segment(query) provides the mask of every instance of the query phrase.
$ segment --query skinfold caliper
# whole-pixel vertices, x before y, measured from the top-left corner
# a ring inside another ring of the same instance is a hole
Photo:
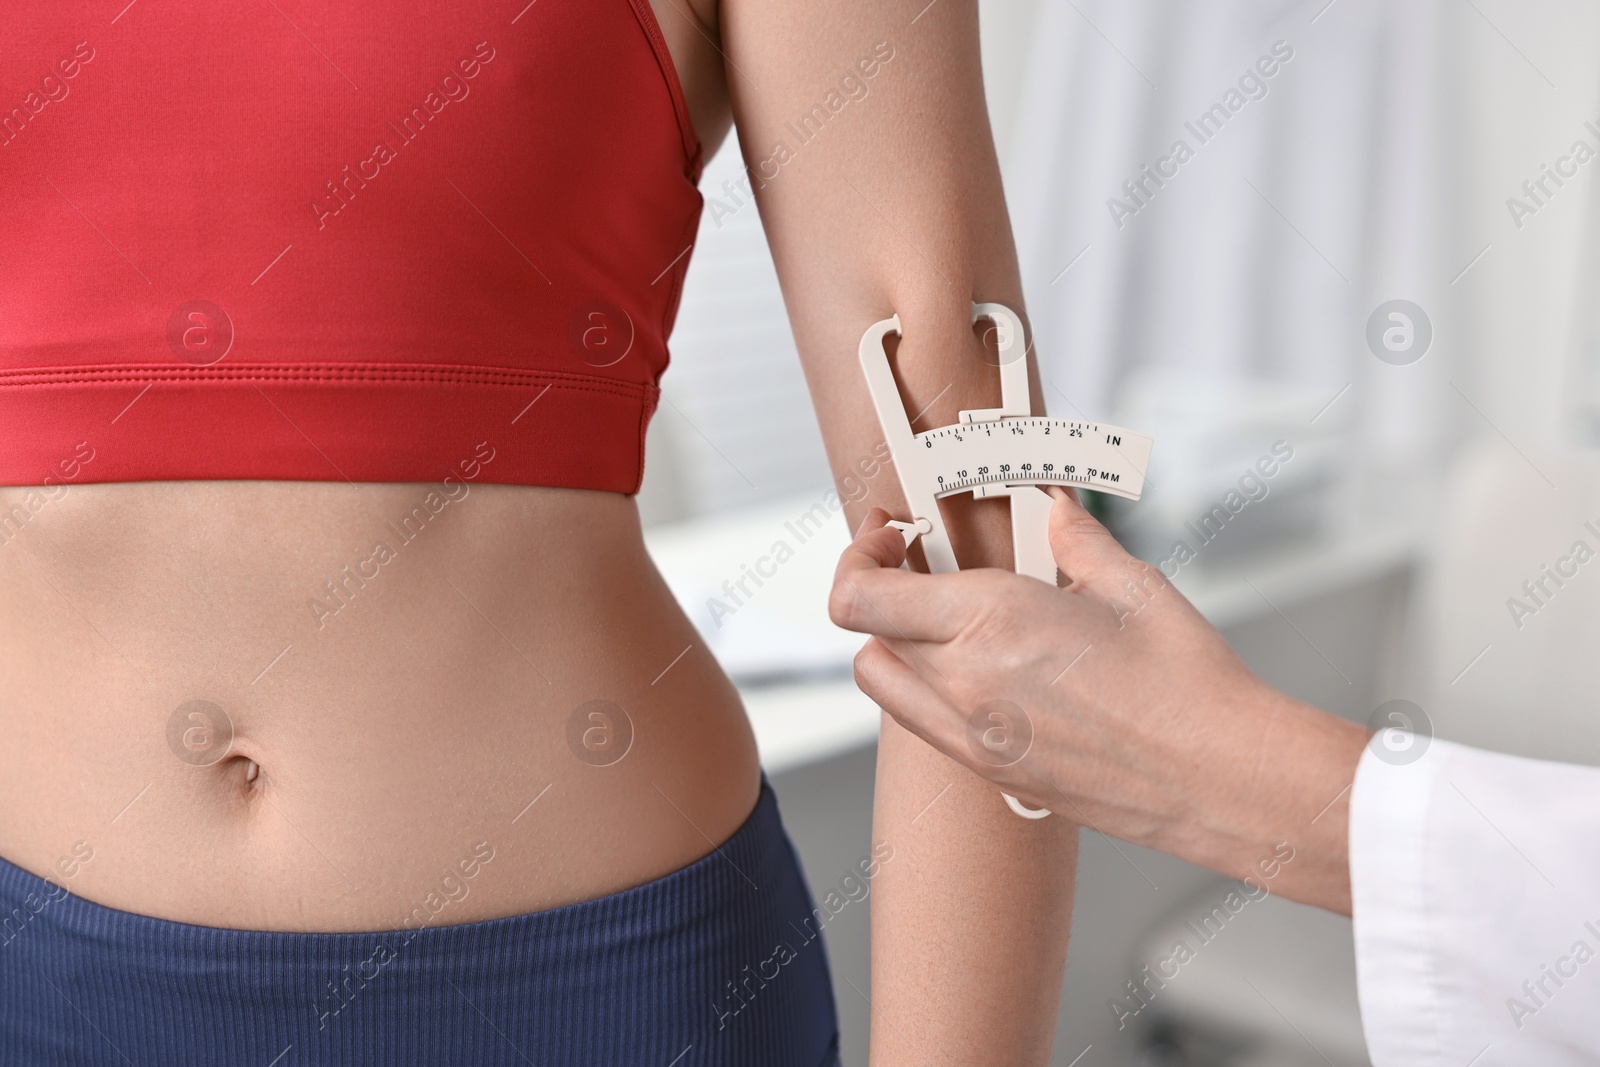
[[[1027,348],[1022,324],[1015,312],[998,303],[973,303],[972,322],[988,317],[994,324],[1002,389],[1001,407],[959,411],[957,423],[915,434],[895,380],[884,343],[888,333],[901,333],[899,315],[872,324],[860,340],[859,358],[912,519],[892,522],[910,544],[919,537],[930,573],[950,573],[959,569],[936,500],[967,491],[978,497],[1009,496],[1015,570],[1055,585],[1057,570],[1049,543],[1048,523],[1052,500],[1037,487],[1048,485],[1076,486],[1133,499],[1140,497],[1153,441],[1146,435],[1104,424],[1032,415]],[[1013,811],[1032,820],[1049,815],[1049,809],[1029,809],[1009,794],[1002,794]]]

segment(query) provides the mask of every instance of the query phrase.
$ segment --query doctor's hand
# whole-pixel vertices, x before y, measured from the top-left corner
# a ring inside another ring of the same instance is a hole
[[[1123,840],[1156,848],[1234,877],[1269,878],[1272,892],[1349,914],[1348,791],[1368,735],[1364,728],[1293,700],[1258,679],[1158,569],[1131,556],[1066,491],[1054,490],[1050,534],[1053,556],[1069,584],[1062,590],[1029,577],[991,568],[934,576],[897,569],[906,557],[903,536],[874,508],[840,560],[829,602],[835,624],[873,636],[855,659],[858,685],[903,726],[1020,799]]]

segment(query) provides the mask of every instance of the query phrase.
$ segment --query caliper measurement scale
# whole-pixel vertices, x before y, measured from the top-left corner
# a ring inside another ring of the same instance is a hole
[[[860,361],[912,519],[892,522],[909,544],[919,537],[931,573],[950,573],[959,569],[937,503],[938,498],[968,491],[979,497],[1009,496],[1014,559],[1017,572],[1055,584],[1057,570],[1047,536],[1052,499],[1037,487],[1048,485],[1076,486],[1138,500],[1153,441],[1147,435],[1102,423],[1035,416],[1032,410],[1024,331],[1018,315],[999,303],[974,303],[971,321],[989,318],[994,324],[1002,389],[1001,407],[959,411],[957,423],[919,433],[913,432],[884,345],[887,336],[902,330],[898,315],[875,323],[863,334],[859,349]],[[1028,809],[1010,794],[1002,794],[1013,812],[1034,820],[1050,814],[1048,809]]]
[[[1037,416],[953,425],[915,435],[914,442],[925,449],[923,466],[935,474],[938,497],[991,484],[1061,484],[1091,488],[1137,499],[1139,492],[1125,492],[1123,484],[1142,480],[1128,455],[1122,452],[1126,439],[1136,436],[1123,429],[1094,423]],[[1063,439],[1078,450],[1078,462],[1069,463],[1037,457],[1059,453],[1056,444]],[[1144,438],[1141,445],[1127,445],[1148,458],[1149,438]],[[1101,454],[1093,450],[1097,442],[1109,450]],[[972,438],[982,438],[975,447]]]

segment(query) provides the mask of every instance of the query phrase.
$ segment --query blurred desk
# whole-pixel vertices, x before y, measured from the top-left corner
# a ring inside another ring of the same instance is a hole
[[[791,683],[739,688],[754,729],[763,767],[772,775],[819,763],[871,745],[877,741],[880,718],[879,708],[856,687],[852,677],[828,681]]]

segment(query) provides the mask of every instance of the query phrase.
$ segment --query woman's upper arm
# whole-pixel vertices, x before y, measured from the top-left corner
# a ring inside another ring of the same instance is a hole
[[[998,377],[970,327],[970,302],[995,299],[1021,311],[1020,284],[983,95],[974,0],[867,3],[856,0],[722,0],[719,18],[733,115],[836,477],[849,473],[881,440],[856,360],[857,342],[868,324],[898,312],[905,330],[895,365],[908,406],[926,426],[954,422],[958,408],[984,406],[998,400]],[[883,479],[872,484],[871,502],[898,504],[898,489]],[[864,499],[851,511],[852,522],[868,503]]]

